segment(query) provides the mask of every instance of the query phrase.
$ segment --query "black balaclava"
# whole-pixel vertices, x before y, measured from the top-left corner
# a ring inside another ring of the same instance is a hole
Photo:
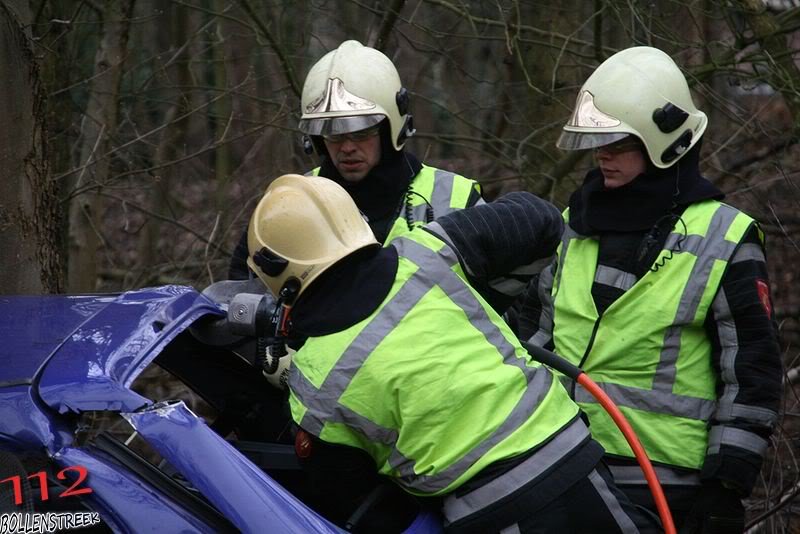
[[[655,167],[644,153],[647,164],[646,171],[627,184],[615,189],[605,189],[603,175],[598,167],[588,172],[581,187],[572,194],[569,201],[570,213],[570,226],[581,235],[593,235],[605,232],[627,232],[648,230],[670,213],[678,215],[689,205],[705,199],[722,199],[725,195],[699,173],[699,156],[702,142],[702,138],[690,149],[688,153],[669,168],[663,169]]]
[[[423,167],[414,155],[404,150],[396,151],[391,141],[389,121],[384,119],[380,124],[381,158],[378,164],[369,172],[365,178],[355,183],[347,181],[340,175],[327,151],[324,152],[319,174],[338,183],[350,194],[359,209],[371,223],[388,219],[394,216],[413,178]],[[316,146],[324,148],[324,143],[316,143]],[[384,240],[379,237],[375,232],[380,242]]]

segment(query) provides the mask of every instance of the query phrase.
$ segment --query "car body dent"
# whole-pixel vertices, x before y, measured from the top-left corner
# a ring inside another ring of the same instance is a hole
[[[203,315],[224,315],[217,305],[192,289],[184,286],[165,286],[124,293],[113,299],[99,298],[97,304],[101,301],[105,304],[72,331],[54,351],[45,365],[38,382],[38,393],[46,404],[60,413],[98,410],[133,411],[151,402],[129,389],[132,382],[157,356],[169,342]]]
[[[154,405],[133,413],[122,413],[134,429],[238,528],[244,532],[296,532],[337,533],[342,531],[313,512],[248,460],[189,410],[182,401]]]
[[[0,342],[0,388],[17,384],[30,384],[42,366],[57,347],[81,324],[104,308],[114,298],[107,296],[54,296],[24,296],[0,297]]]
[[[52,409],[60,413],[90,410],[133,410],[151,402],[129,389],[130,384],[172,339],[202,315],[223,315],[218,306],[187,286],[165,286],[109,295],[64,296],[60,295],[0,297],[0,431],[7,448],[30,450],[44,446],[51,454],[71,443],[74,430],[70,422],[51,414]]]
[[[73,440],[73,434],[74,428],[55,418],[49,417],[47,413],[48,408],[32,395],[30,386],[24,384],[0,388],[0,443],[0,447],[17,452],[46,449],[52,452],[70,444]]]

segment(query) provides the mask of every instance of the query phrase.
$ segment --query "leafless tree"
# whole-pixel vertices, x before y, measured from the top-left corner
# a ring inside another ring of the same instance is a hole
[[[553,144],[571,109],[579,86],[599,63],[621,48],[648,44],[665,50],[681,65],[711,122],[703,144],[703,172],[727,193],[727,201],[759,219],[767,236],[773,294],[784,345],[787,373],[784,418],[760,489],[750,504],[753,530],[780,533],[790,527],[800,470],[796,465],[800,311],[796,288],[800,250],[798,125],[800,121],[800,2],[791,0],[395,0],[383,3],[360,0],[140,0],[136,1],[34,0],[31,24],[18,8],[26,2],[0,1],[0,68],[14,92],[0,96],[4,109],[23,113],[3,135],[2,167],[6,177],[0,202],[3,253],[4,291],[61,291],[59,252],[69,250],[69,290],[110,291],[176,282],[201,287],[225,275],[228,258],[268,180],[287,172],[303,172],[317,165],[316,156],[304,153],[296,129],[303,76],[316,59],[348,38],[377,46],[394,60],[409,91],[418,132],[407,146],[427,162],[479,179],[489,200],[512,189],[529,189],[563,206],[592,163],[584,154],[558,151]],[[58,220],[58,209],[69,209],[68,225]]]

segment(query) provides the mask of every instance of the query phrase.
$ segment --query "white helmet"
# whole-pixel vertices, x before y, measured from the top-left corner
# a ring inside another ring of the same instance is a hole
[[[685,78],[673,60],[663,51],[650,47],[633,47],[616,53],[601,64],[585,82],[578,95],[575,108],[557,143],[558,147],[567,150],[576,150],[600,147],[612,143],[630,135],[638,137],[643,143],[651,162],[658,168],[670,167],[698,142],[707,125],[707,116],[695,107]]]
[[[398,73],[391,60],[378,50],[364,46],[356,40],[348,40],[324,56],[311,68],[304,83],[301,100],[302,115],[298,128],[307,135],[343,134],[365,129],[378,123],[385,118],[389,121],[392,144],[397,151],[401,149],[407,137],[413,136],[412,118],[408,111],[409,99],[406,89],[402,87]]]
[[[323,177],[289,174],[280,177],[271,182],[251,218],[248,230],[248,265],[277,298],[287,281],[297,283],[297,296],[317,277],[338,261],[355,251],[370,246],[380,246],[349,194],[332,180]]]

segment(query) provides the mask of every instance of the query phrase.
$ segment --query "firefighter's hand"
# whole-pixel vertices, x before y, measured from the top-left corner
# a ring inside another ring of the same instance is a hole
[[[744,509],[739,494],[735,490],[724,487],[719,481],[710,481],[705,483],[699,492],[694,505],[690,511],[680,531],[681,534],[740,534],[744,529]]]
[[[265,369],[261,372],[272,386],[284,391],[287,387],[288,375],[293,355],[296,351],[287,347],[287,354],[281,357],[277,358],[277,366],[275,363],[275,358],[269,349],[267,351],[265,365]],[[267,371],[274,369],[271,373]]]

